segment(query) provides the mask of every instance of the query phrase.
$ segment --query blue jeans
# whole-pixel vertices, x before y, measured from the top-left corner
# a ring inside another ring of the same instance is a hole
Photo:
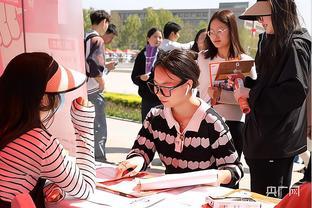
[[[94,143],[95,159],[96,161],[103,162],[106,160],[105,148],[105,144],[107,139],[107,128],[105,110],[105,100],[103,96],[98,93],[88,94],[88,100],[94,105],[95,109],[94,131],[94,139],[95,145]]]

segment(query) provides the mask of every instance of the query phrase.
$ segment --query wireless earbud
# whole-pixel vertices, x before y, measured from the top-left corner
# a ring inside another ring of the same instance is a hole
[[[185,94],[186,96],[190,88],[189,84],[188,83],[187,88]]]

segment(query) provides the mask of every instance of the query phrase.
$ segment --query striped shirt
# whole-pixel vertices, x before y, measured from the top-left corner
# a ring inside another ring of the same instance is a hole
[[[95,171],[94,152],[93,123],[95,114],[94,107],[85,107],[80,105],[75,101],[72,103],[71,112],[72,122],[74,126],[76,137],[76,147],[77,151],[76,163],[71,161],[64,150],[58,139],[53,136],[43,129],[39,128],[32,129],[14,140],[0,151],[0,199],[10,202],[17,194],[28,193],[33,189],[36,184],[39,177],[50,180],[55,183],[66,192],[73,196],[85,199],[94,192],[95,186]]]
[[[232,179],[228,186],[232,186],[238,183],[243,175],[242,166],[238,159],[238,155],[234,147],[228,127],[220,116],[206,103],[201,99],[201,104],[196,111],[183,132],[179,132],[180,126],[173,116],[170,108],[159,106],[152,108],[146,118],[135,142],[127,158],[138,156],[142,156],[145,161],[143,169],[146,169],[148,165],[152,160],[157,150],[160,159],[166,168],[165,173],[181,173],[209,169],[225,169],[231,171]],[[183,140],[183,147],[182,152],[177,151],[176,146],[178,140]]]

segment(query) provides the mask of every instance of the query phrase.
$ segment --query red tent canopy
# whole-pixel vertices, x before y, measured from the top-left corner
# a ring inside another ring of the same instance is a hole
[[[136,52],[130,49],[125,49],[123,52],[127,54],[136,54]]]
[[[111,49],[107,48],[105,48],[105,53],[111,54],[114,53]]]
[[[117,48],[118,49],[115,49],[111,50],[115,53],[119,54],[123,54],[124,52],[121,50]]]

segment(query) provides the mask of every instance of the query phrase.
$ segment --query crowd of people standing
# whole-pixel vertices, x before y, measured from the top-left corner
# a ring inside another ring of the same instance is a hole
[[[286,207],[301,203],[290,197],[285,197],[290,189],[294,157],[307,151],[307,139],[311,137],[311,36],[299,23],[296,5],[293,0],[258,0],[255,4],[245,11],[239,18],[245,20],[257,21],[262,24],[264,32],[259,35],[258,49],[254,61],[254,65],[246,75],[239,70],[225,78],[226,88],[214,84],[209,73],[211,63],[252,60],[244,51],[240,43],[236,19],[233,12],[229,10],[216,11],[207,23],[207,27],[199,31],[194,40],[188,43],[179,43],[181,25],[171,21],[165,24],[163,29],[152,27],[147,32],[145,45],[136,58],[131,78],[142,98],[141,112],[142,126],[134,143],[125,160],[120,162],[117,167],[116,178],[123,176],[134,176],[148,167],[157,152],[165,168],[165,174],[182,173],[212,169],[217,173],[217,185],[239,188],[239,182],[244,175],[241,159],[242,153],[249,167],[251,191],[265,195],[273,188],[279,190],[279,194],[272,197],[284,198],[281,206]],[[117,61],[105,61],[105,46],[118,34],[116,26],[112,24],[110,15],[105,10],[97,10],[90,13],[91,27],[85,38],[86,77],[82,74],[63,67],[48,54],[36,52],[20,54],[11,60],[0,79],[0,207],[11,207],[11,203],[17,195],[25,193],[30,194],[37,207],[44,207],[44,201],[56,201],[62,199],[65,191],[73,196],[85,199],[93,193],[95,188],[95,161],[107,162],[105,147],[107,136],[104,90],[105,86],[105,75],[116,68]],[[49,132],[46,124],[53,121],[54,115],[62,101],[60,94],[79,88],[86,80],[89,101],[80,97],[73,100],[71,108],[71,118],[75,130],[77,155],[75,163],[68,157],[58,139]],[[311,158],[300,185],[303,198],[311,194]],[[241,112],[240,101],[241,97],[246,100],[251,112],[245,113]],[[237,79],[242,80],[243,86],[236,87]],[[51,198],[52,190],[61,190]],[[50,180],[52,184],[45,186],[45,180]],[[58,74],[67,74],[65,78]]]
[[[245,87],[230,91],[211,85],[208,75],[210,62],[219,62],[235,60],[253,60],[253,58],[245,54],[239,40],[237,26],[234,14],[228,10],[218,11],[212,15],[207,28],[198,32],[192,47],[188,44],[181,44],[176,42],[179,35],[180,27],[169,21],[164,28],[164,39],[159,48],[164,51],[170,51],[169,55],[177,49],[186,50],[191,47],[197,54],[196,60],[200,70],[199,81],[193,96],[198,96],[212,107],[217,113],[223,117],[231,135],[231,141],[235,147],[239,159],[243,151],[243,153],[250,170],[251,184],[251,191],[266,195],[272,186],[279,191],[278,197],[282,198],[287,194],[291,186],[292,169],[295,156],[307,151],[307,138],[311,137],[311,131],[308,127],[307,117],[312,113],[307,110],[308,96],[310,92],[311,66],[311,38],[306,29],[300,26],[295,2],[288,0],[280,2],[274,0],[266,1],[259,1],[238,18],[257,21],[264,27],[264,32],[259,35],[258,50],[255,59],[255,64],[248,76],[239,73],[229,76],[228,82],[231,86],[237,78],[243,79]],[[121,170],[133,167],[135,172],[145,169],[152,158],[149,152],[139,145],[142,134],[147,138],[149,137],[143,133],[145,129],[151,128],[150,133],[154,130],[153,121],[156,107],[152,109],[143,122],[143,126],[135,143],[125,162],[120,166]],[[157,66],[149,77],[154,81],[146,80],[146,83],[164,106],[165,118],[170,128],[171,118],[166,116],[166,105],[170,98],[163,99],[164,93],[171,88],[171,95],[180,85],[171,86],[167,85],[159,86],[160,81],[155,78]],[[247,98],[251,111],[246,115],[241,112],[238,102],[239,97]],[[192,118],[185,125],[183,119],[174,113],[174,106],[170,106],[173,118],[181,126],[187,126],[192,124]],[[158,152],[163,163],[167,165],[162,152]],[[134,155],[144,158],[144,160],[133,159]],[[148,140],[157,142],[156,135]],[[159,150],[158,141],[155,145],[156,151],[165,151]],[[163,68],[170,71],[170,63]],[[172,32],[168,33],[168,28],[172,28]],[[187,150],[180,155],[187,154]]]
[[[201,105],[197,105],[197,109],[205,103],[225,120],[226,129],[228,129],[229,142],[233,144],[238,163],[243,152],[250,170],[251,180],[251,190],[266,195],[269,187],[289,187],[282,190],[279,197],[285,196],[291,184],[292,168],[294,157],[306,151],[308,134],[307,125],[307,114],[306,103],[310,88],[311,38],[305,29],[300,27],[295,2],[288,0],[279,3],[274,0],[267,1],[259,0],[238,18],[246,20],[257,21],[263,25],[264,32],[259,35],[258,50],[255,59],[255,64],[247,76],[240,73],[228,76],[228,84],[232,85],[237,78],[243,79],[245,87],[234,90],[226,90],[219,86],[214,86],[209,78],[210,63],[240,60],[253,60],[253,58],[247,55],[240,43],[236,18],[233,12],[229,10],[216,11],[211,17],[207,27],[199,31],[193,41],[188,43],[179,43],[181,26],[173,21],[165,24],[163,30],[153,27],[147,33],[145,46],[137,56],[131,76],[133,83],[138,86],[138,91],[142,99],[141,108],[142,128],[134,145],[126,160],[119,165],[121,173],[126,169],[132,168],[132,175],[147,168],[154,155],[140,143],[141,136],[155,143],[155,132],[152,137],[147,135],[146,129],[162,128],[158,131],[169,131],[162,129],[172,122],[178,122],[177,133],[173,133],[176,139],[180,134],[187,139],[187,133],[182,131],[192,124],[192,115],[185,119],[175,112],[176,105],[166,106],[176,90],[183,87],[189,78],[176,74],[171,67],[171,63],[162,62],[165,57],[171,57],[171,54],[180,55],[176,50],[187,51],[194,54],[194,60],[199,69],[198,84],[189,84],[185,93],[192,98],[199,97]],[[157,151],[168,172],[183,172],[192,170],[173,170],[166,160],[170,151],[170,144],[165,147],[159,147],[157,142],[153,151]],[[165,81],[163,85],[159,85],[165,78],[158,80],[156,71],[159,62],[163,70],[157,70],[162,72],[163,76],[167,74],[169,78],[177,76],[182,80],[180,84],[172,86]],[[238,101],[240,97],[246,98],[251,109],[250,113],[245,114],[241,111]],[[155,127],[153,123],[158,114],[164,114],[165,118],[161,127]],[[232,170],[231,176],[237,180],[231,187],[238,188],[239,179],[243,176],[241,172],[236,172],[236,178]],[[188,150],[184,149],[176,159],[183,159]],[[187,61],[191,56],[180,57],[179,62]],[[160,112],[156,112],[159,106],[165,106]],[[176,66],[181,71],[186,70],[181,66]],[[165,115],[171,110],[170,119]],[[285,17],[281,24],[280,16]],[[163,148],[169,148],[165,154]],[[295,96],[299,99],[291,99]],[[165,95],[168,90],[169,95]]]

